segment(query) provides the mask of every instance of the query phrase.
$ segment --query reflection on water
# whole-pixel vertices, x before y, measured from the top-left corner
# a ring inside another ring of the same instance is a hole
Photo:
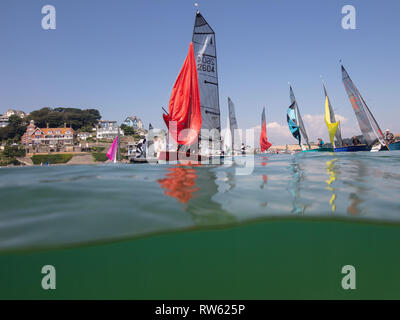
[[[219,192],[216,182],[216,174],[208,168],[203,168],[199,165],[194,166],[184,165],[175,165],[167,169],[166,177],[157,181],[164,190],[165,195],[177,199],[180,203],[185,204],[184,210],[191,214],[193,220],[196,225],[208,225],[229,223],[233,223],[235,220],[234,216],[222,210],[221,205],[213,200],[213,196]],[[226,184],[229,186],[225,189],[228,191],[234,189],[234,179],[232,174],[227,175]]]
[[[329,203],[331,207],[332,212],[334,213],[336,209],[336,197],[335,188],[332,187],[332,183],[336,180],[336,168],[335,163],[338,159],[332,159],[334,160],[327,161],[326,164],[326,170],[329,175],[329,180],[326,180],[327,185],[326,189],[330,191],[331,191],[332,195],[329,201]]]
[[[267,183],[268,181],[268,176],[265,174],[263,174],[262,177],[262,183],[260,187],[262,190]],[[265,167],[268,163],[267,160],[268,162],[268,157],[263,156],[262,159],[261,166]]]
[[[293,157],[293,160],[290,165],[291,179],[289,185],[289,191],[292,201],[293,208],[291,212],[291,213],[298,214],[304,214],[304,213],[306,206],[301,204],[299,201],[300,194],[301,184],[304,179],[304,171],[303,171],[301,166],[298,162],[298,161],[297,157]]]
[[[163,179],[159,179],[158,182],[165,191],[166,195],[176,198],[179,202],[187,204],[191,198],[192,199],[195,196],[192,194],[200,189],[195,187],[197,177],[195,168],[187,167],[182,165],[178,165],[175,167],[171,167],[167,169],[166,177]]]
[[[365,165],[363,161],[355,160],[353,162],[353,169],[355,168],[353,174],[353,178],[346,182],[349,186],[353,187],[354,191],[349,194],[349,199],[352,201],[347,209],[348,213],[354,216],[358,215],[362,212],[360,206],[363,202],[362,195],[368,191],[368,187],[366,187],[368,183],[366,182],[365,177],[369,175]]]

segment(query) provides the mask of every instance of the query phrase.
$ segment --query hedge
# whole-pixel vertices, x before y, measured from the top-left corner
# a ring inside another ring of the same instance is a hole
[[[47,162],[50,164],[55,164],[66,163],[72,159],[73,155],[71,154],[50,154],[46,155],[34,155],[31,157],[32,161],[35,165],[41,164],[45,164]]]
[[[95,161],[98,162],[104,162],[108,160],[107,155],[106,157],[106,153],[97,152],[93,152],[95,153],[92,153],[92,155]]]

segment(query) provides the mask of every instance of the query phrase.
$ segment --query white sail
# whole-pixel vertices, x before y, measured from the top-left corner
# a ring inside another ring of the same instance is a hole
[[[226,130],[225,132],[223,146],[223,150],[225,155],[231,155],[233,151],[232,148],[233,143],[232,140],[232,135],[230,123],[230,118],[228,113],[227,120]]]

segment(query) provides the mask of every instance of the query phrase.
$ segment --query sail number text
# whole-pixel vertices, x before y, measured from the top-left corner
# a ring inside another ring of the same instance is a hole
[[[198,71],[214,73],[215,71],[215,63],[214,58],[206,56],[199,56],[197,60],[197,69]]]

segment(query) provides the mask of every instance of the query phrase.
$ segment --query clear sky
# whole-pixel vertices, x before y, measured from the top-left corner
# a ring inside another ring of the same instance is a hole
[[[323,121],[324,99],[320,75],[324,78],[335,111],[341,119],[345,137],[360,132],[341,80],[339,59],[341,59],[383,130],[387,128],[400,133],[399,117],[400,65],[400,0],[249,0],[245,1],[209,0],[198,0],[200,10],[216,33],[218,56],[222,128],[226,125],[227,97],[231,97],[235,104],[239,127],[246,128],[259,126],[263,105],[267,108],[268,133],[274,143],[296,142],[289,135],[286,123],[286,111],[289,104],[289,81],[292,85],[310,137],[314,139],[319,136],[327,138],[327,131]],[[75,107],[99,109],[104,119],[123,121],[127,115],[138,115],[147,126],[149,121],[156,127],[163,128],[161,106],[167,106],[172,87],[186,55],[192,34],[195,13],[194,0],[0,0],[0,113],[11,107],[29,112],[40,107]],[[344,30],[341,25],[342,6],[352,4],[356,8],[357,30]],[[48,3],[56,7],[56,30],[42,30],[42,7]]]

